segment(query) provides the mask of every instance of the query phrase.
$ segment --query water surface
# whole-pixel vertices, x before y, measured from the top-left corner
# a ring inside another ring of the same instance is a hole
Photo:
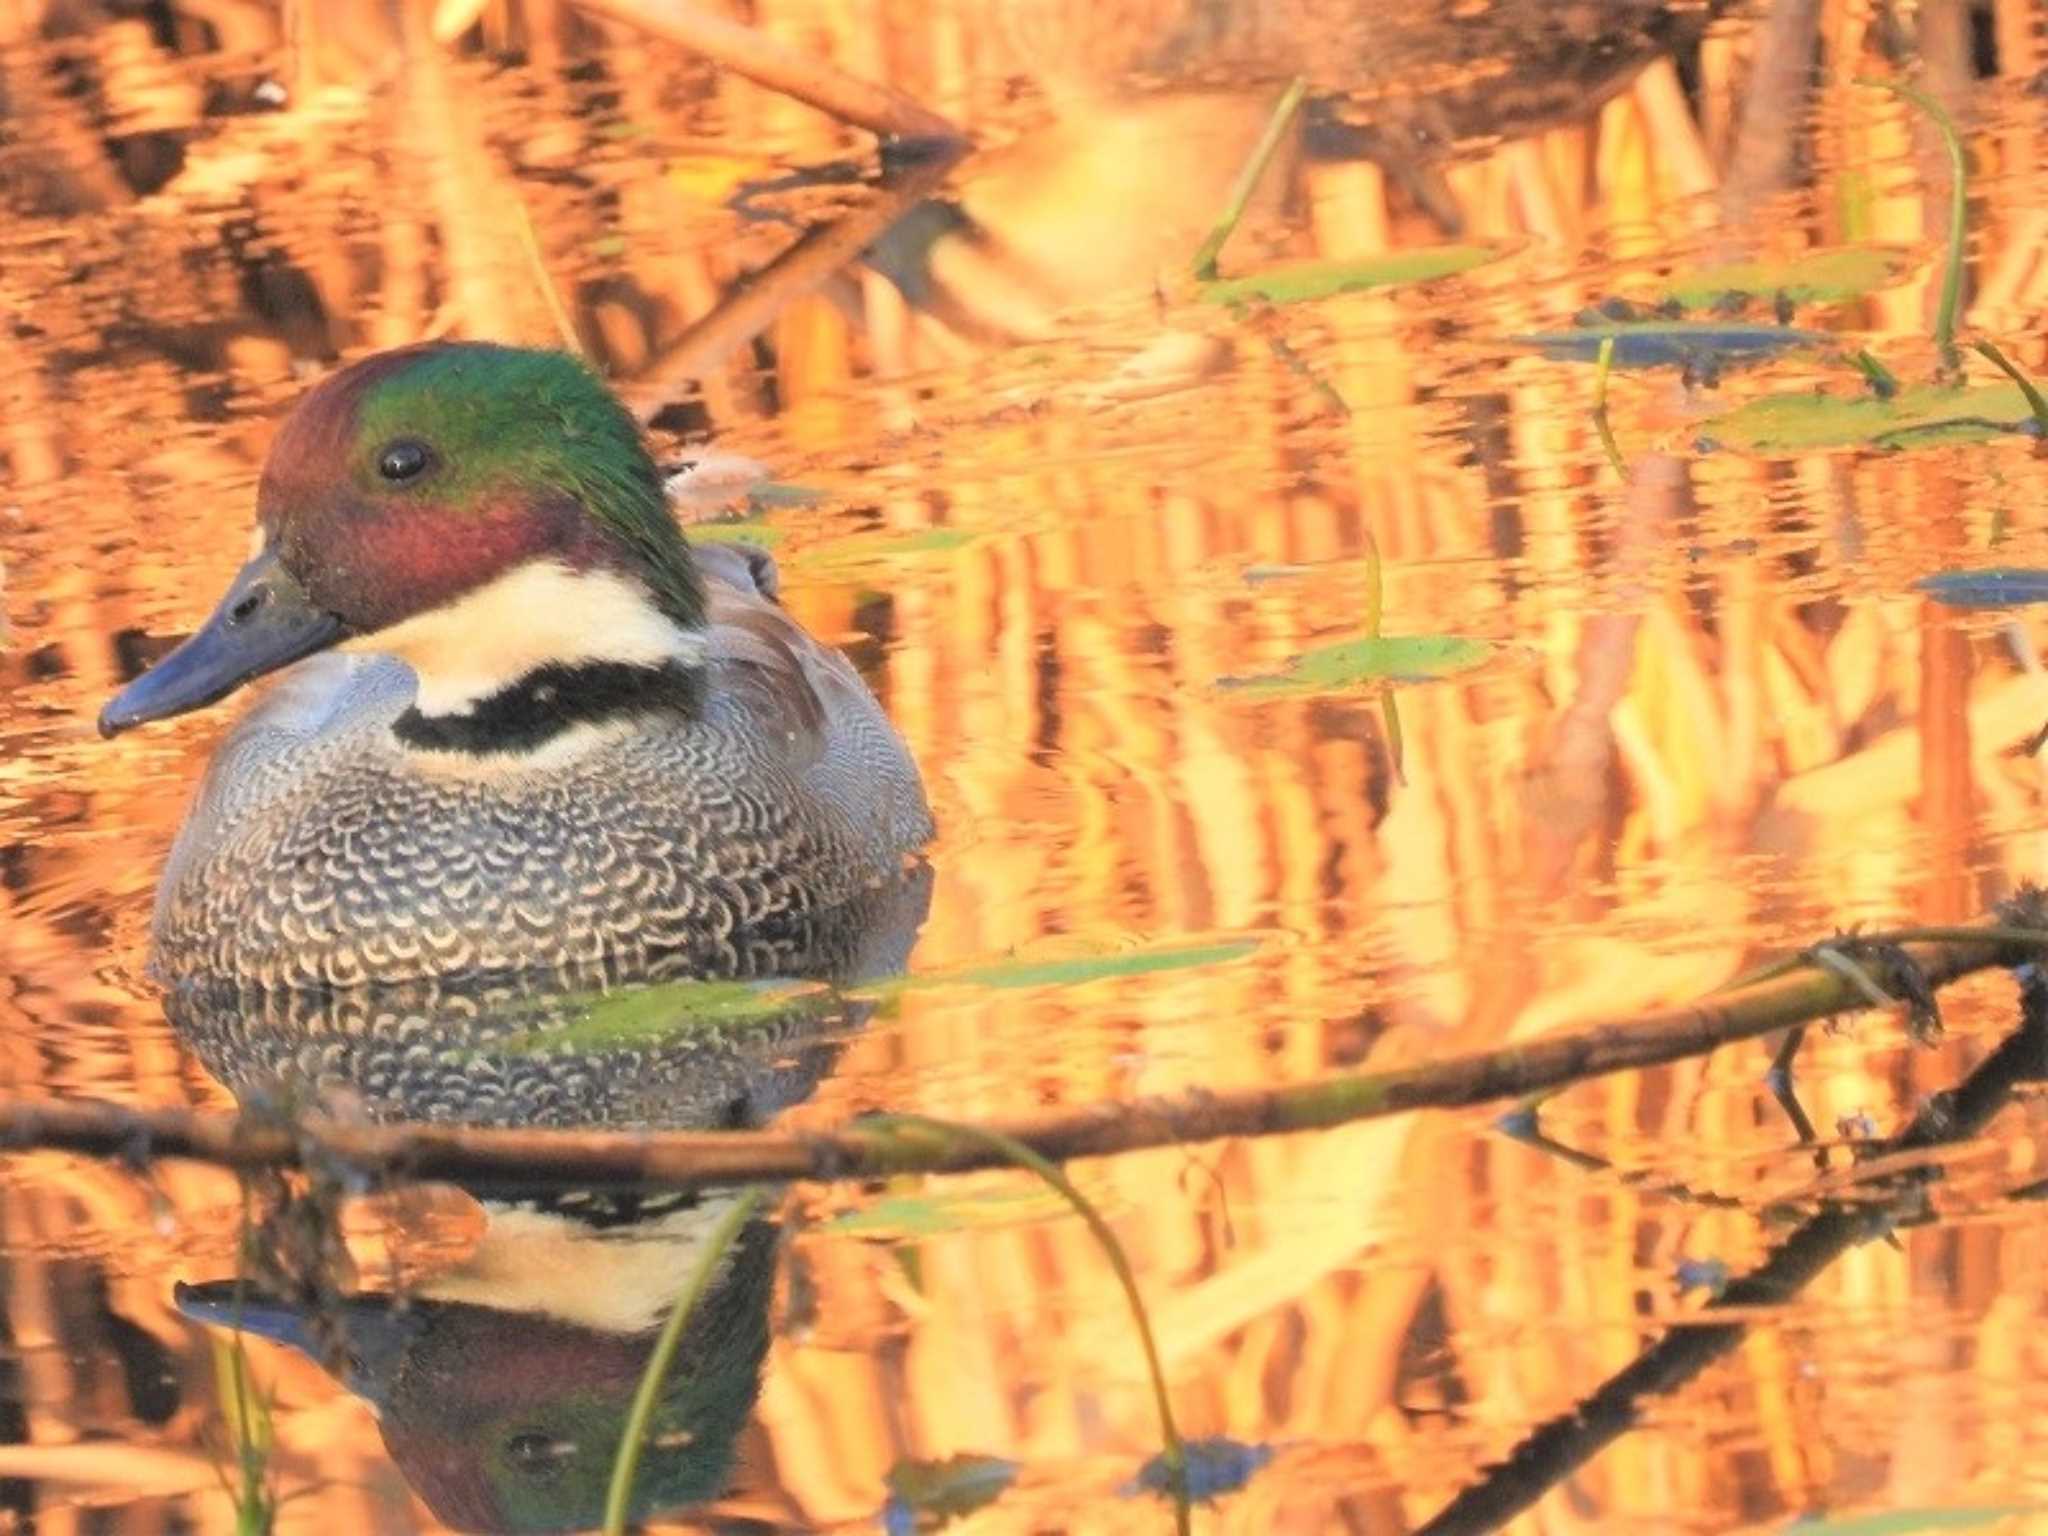
[[[1842,362],[1808,353],[1688,393],[1674,369],[1615,375],[1609,410],[1627,482],[1592,427],[1593,370],[1505,342],[1719,259],[1885,243],[1900,262],[1876,290],[1796,317],[1924,381],[1946,187],[1906,108],[1848,84],[1884,47],[1860,17],[1830,17],[1828,74],[1800,122],[1811,175],[1722,239],[1709,226],[1758,20],[1734,15],[1578,117],[1533,90],[1490,148],[1284,166],[1224,266],[1445,244],[1445,208],[1504,254],[1455,278],[1240,315],[1198,302],[1180,273],[1278,87],[1224,51],[1206,73],[1127,90],[1122,55],[1031,71],[968,12],[775,4],[756,16],[953,114],[984,143],[951,190],[1022,258],[935,257],[955,304],[918,312],[872,267],[842,272],[658,419],[664,448],[748,455],[812,497],[758,515],[795,613],[855,656],[923,765],[941,827],[910,988],[767,1045],[754,1109],[800,1127],[883,1107],[975,1120],[1414,1062],[1694,1000],[1756,962],[1852,925],[1968,921],[2041,869],[2043,781],[2028,741],[2048,716],[2033,614],[1941,608],[1911,583],[1945,567],[2048,565],[2031,437],[1772,458],[1696,450],[1701,418],[1767,390],[1856,389]],[[9,227],[0,237],[6,650],[0,652],[0,1084],[8,1095],[228,1109],[230,1071],[143,977],[150,891],[224,711],[100,743],[90,725],[104,697],[199,618],[244,551],[259,460],[283,405],[339,356],[441,330],[545,342],[552,327],[508,194],[593,358],[644,399],[681,327],[789,232],[724,210],[736,184],[866,153],[866,138],[655,44],[542,5],[491,6],[458,44],[388,71],[335,29],[292,56],[268,16],[197,6],[4,34]],[[1497,1136],[1489,1109],[1136,1154],[1074,1167],[1136,1265],[1185,1431],[1272,1449],[1247,1488],[1197,1512],[1210,1530],[1406,1532],[1701,1300],[1678,1292],[1681,1262],[1756,1263],[1815,1168],[1763,1088],[1766,1046],[1576,1087],[1545,1107],[1545,1129],[1625,1170],[1589,1173]],[[1170,1530],[1166,1505],[1125,1491],[1159,1441],[1141,1350],[1110,1268],[1081,1223],[1018,1174],[798,1190],[747,1241],[698,1376],[731,1473],[674,1470],[678,1528],[858,1529],[884,1510],[891,1469],[972,1454],[1017,1467],[969,1530]],[[2048,1506],[2040,1207],[2008,1196],[2040,1178],[2041,1108],[2027,1093],[1952,1158],[1926,1221],[1855,1249],[1520,1522],[1520,1531],[1777,1529],[1801,1515],[1922,1511],[2028,1529]],[[273,1415],[279,1528],[402,1531],[566,1518],[563,1378],[615,1403],[707,1212],[634,1212],[592,1257],[444,1190],[353,1217],[354,1290],[400,1272],[420,1311],[345,1310],[313,1350],[382,1340],[349,1374],[385,1415],[291,1347],[249,1346]],[[173,1291],[234,1276],[245,1197],[228,1173],[22,1153],[0,1171],[0,1503],[38,1531],[233,1529],[215,1341]],[[2031,5],[1983,9],[1967,90],[1973,166],[1968,323],[2040,372],[2041,36]],[[1813,1032],[1799,1063],[1806,1108],[1830,1142],[1893,1131],[2014,1024],[2011,983],[1991,976],[1955,988],[1935,1046],[1874,1015]],[[1386,634],[1481,641],[1478,667],[1398,688],[1399,764],[1379,689],[1243,687],[1367,628],[1377,590]],[[775,193],[787,218],[818,218],[858,192]],[[681,1098],[590,1117],[691,1119]],[[1508,66],[1445,46],[1446,70]]]

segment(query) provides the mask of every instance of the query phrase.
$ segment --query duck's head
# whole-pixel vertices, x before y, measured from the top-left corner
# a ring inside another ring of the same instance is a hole
[[[204,626],[111,701],[99,717],[105,735],[208,705],[250,680],[352,638],[405,658],[421,677],[417,711],[428,717],[464,717],[523,677],[605,667],[608,688],[630,687],[635,669],[663,676],[702,658],[703,594],[686,545],[665,501],[661,478],[629,413],[578,361],[564,354],[475,343],[434,343],[376,355],[342,370],[305,395],[281,428],[261,476],[255,549]]]

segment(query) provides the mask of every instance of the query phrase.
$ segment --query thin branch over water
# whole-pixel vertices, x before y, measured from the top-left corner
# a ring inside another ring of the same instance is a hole
[[[62,1150],[139,1162],[167,1156],[245,1168],[350,1167],[368,1176],[437,1179],[477,1187],[544,1177],[583,1187],[709,1188],[773,1180],[841,1181],[1008,1166],[1010,1159],[968,1137],[929,1134],[907,1119],[859,1122],[816,1133],[575,1131],[342,1123],[315,1116],[290,1124],[272,1116],[143,1110],[86,1101],[17,1102],[0,1101],[0,1150]],[[1681,1060],[1732,1043],[1869,1006],[1860,981],[1811,963],[1685,1007],[1608,1022],[1495,1050],[1383,1072],[1335,1075],[1287,1086],[1103,1104],[992,1123],[982,1128],[1055,1161],[1235,1137],[1308,1131],[1426,1108],[1462,1108],[1554,1089],[1594,1077]],[[2033,892],[2008,906],[2006,926],[1951,929],[1899,948],[1933,988],[1978,970],[2024,963],[2048,943],[2038,920],[2039,895]]]
[[[1889,1231],[1899,1205],[1853,1201],[1826,1205],[1773,1248],[1763,1264],[1729,1283],[1706,1307],[1701,1321],[1676,1325],[1567,1412],[1539,1426],[1481,1479],[1458,1494],[1417,1536],[1458,1536],[1495,1530],[1526,1509],[1636,1423],[1645,1399],[1671,1393],[1739,1344],[1759,1309],[1782,1307],[1849,1248]],[[1957,1086],[1929,1098],[1901,1131],[1870,1149],[1871,1157],[1916,1153],[1972,1138],[2008,1102],[2017,1083],[2048,1075],[2048,982],[2031,966],[2022,974],[2022,1023]],[[1731,1313],[1742,1320],[1712,1322],[1716,1313]]]

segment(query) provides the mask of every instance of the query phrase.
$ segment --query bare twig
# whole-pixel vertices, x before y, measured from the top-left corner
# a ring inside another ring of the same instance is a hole
[[[1851,1246],[1887,1232],[1897,1203],[1852,1202],[1827,1204],[1775,1246],[1763,1264],[1727,1285],[1705,1308],[1699,1321],[1673,1327],[1566,1413],[1540,1426],[1421,1529],[1417,1536],[1456,1536],[1498,1529],[1635,1424],[1645,1399],[1675,1391],[1740,1342],[1756,1315],[1784,1305]],[[2016,1084],[2048,1070],[2048,989],[2037,975],[2024,980],[2022,1023],[1954,1089],[1931,1097],[1902,1130],[1873,1149],[1887,1158],[1952,1144],[1976,1134],[2008,1100]]]
[[[563,1131],[401,1124],[378,1126],[313,1118],[294,1126],[270,1118],[131,1108],[88,1101],[32,1102],[0,1100],[0,1149],[51,1149],[128,1160],[160,1155],[253,1169],[339,1164],[367,1174],[441,1179],[480,1187],[545,1177],[581,1186],[698,1189],[775,1180],[858,1180],[909,1172],[952,1172],[1008,1165],[1009,1159],[962,1136],[940,1143],[885,1122],[860,1122],[816,1133]],[[1097,1105],[1000,1122],[983,1127],[1054,1161],[1224,1138],[1307,1131],[1421,1109],[1467,1107],[1521,1096],[1606,1074],[1668,1063],[1866,1005],[1858,986],[1809,962],[1806,969],[1675,1009],[1609,1022],[1496,1050],[1376,1073],[1334,1075],[1286,1086]],[[1904,946],[1932,987],[1989,967],[2020,963],[2048,944],[2048,935],[2012,927]]]

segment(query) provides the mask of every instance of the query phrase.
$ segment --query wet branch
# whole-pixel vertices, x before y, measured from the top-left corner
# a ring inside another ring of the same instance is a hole
[[[349,1122],[131,1108],[87,1101],[0,1101],[0,1150],[59,1150],[142,1163],[161,1156],[243,1168],[349,1167],[367,1177],[439,1179],[479,1189],[541,1177],[580,1187],[699,1189],[775,1180],[840,1181],[1007,1166],[1009,1159],[968,1137],[930,1134],[910,1119],[855,1122],[817,1133],[572,1131]],[[986,1129],[1055,1161],[1232,1137],[1308,1131],[1420,1109],[1467,1107],[1554,1089],[1593,1077],[1675,1061],[1869,1004],[1859,981],[1810,963],[1686,1007],[1620,1020],[1489,1051],[1384,1072],[1335,1075],[1287,1086],[1106,1104],[992,1123]],[[2006,920],[2028,926],[1945,930],[1940,937],[1901,946],[1931,988],[1989,967],[2013,965],[2038,955],[2048,934],[2016,912]]]
[[[1645,1399],[1675,1391],[1739,1344],[1750,1321],[1712,1322],[1715,1313],[1730,1311],[1753,1318],[1758,1309],[1784,1306],[1849,1247],[1886,1234],[1902,1206],[1924,1182],[1925,1172],[1903,1175],[1901,1197],[1890,1204],[1861,1201],[1826,1205],[1782,1240],[1759,1267],[1734,1280],[1704,1309],[1700,1321],[1676,1325],[1570,1410],[1538,1427],[1478,1481],[1461,1492],[1416,1536],[1454,1536],[1495,1530],[1526,1509],[1636,1423]],[[1914,1154],[1969,1139],[2007,1103],[2016,1084],[2048,1074],[2048,984],[2031,968],[2022,977],[2022,1023],[1956,1087],[1929,1098],[1904,1129],[1869,1150],[1872,1159]]]

